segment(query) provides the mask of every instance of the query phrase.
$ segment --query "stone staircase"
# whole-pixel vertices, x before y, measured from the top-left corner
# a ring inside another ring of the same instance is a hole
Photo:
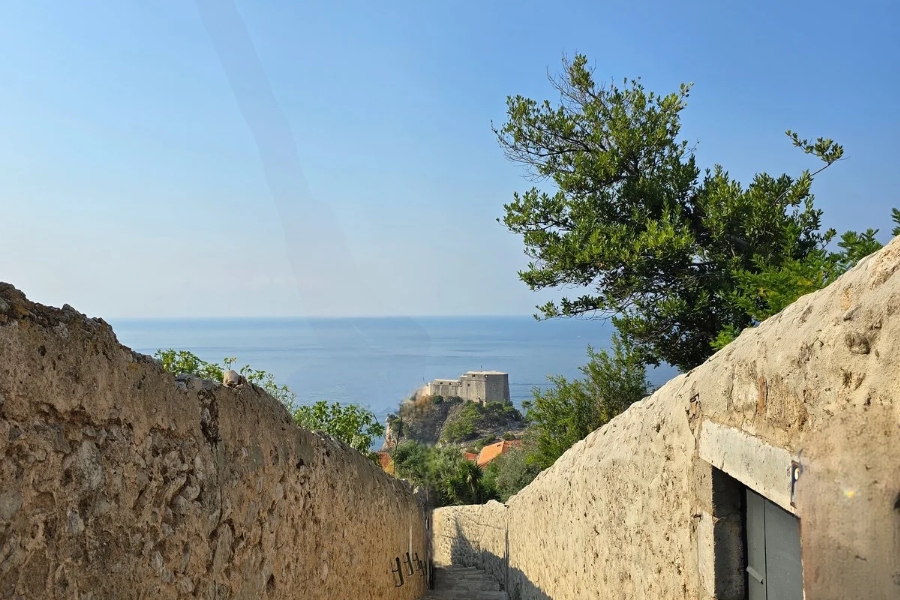
[[[473,567],[450,566],[435,568],[435,589],[428,592],[421,600],[509,600],[506,591],[500,591],[500,585],[487,574]]]

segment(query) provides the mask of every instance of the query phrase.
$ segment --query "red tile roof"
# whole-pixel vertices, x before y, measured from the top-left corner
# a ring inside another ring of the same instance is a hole
[[[486,465],[497,457],[513,448],[521,447],[522,443],[520,440],[505,441],[498,442],[484,446],[478,455],[476,460],[476,464],[481,467]]]

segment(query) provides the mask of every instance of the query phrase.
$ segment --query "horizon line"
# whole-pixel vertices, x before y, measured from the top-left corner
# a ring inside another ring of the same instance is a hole
[[[285,319],[298,320],[329,320],[352,319],[366,319],[370,320],[383,319],[418,319],[455,318],[529,318],[534,319],[534,314],[525,313],[511,314],[455,314],[407,315],[398,314],[388,315],[302,315],[256,316],[250,315],[228,316],[130,316],[98,317],[104,320],[160,320],[233,320],[237,319],[270,320],[281,320]],[[552,320],[563,320],[576,317],[560,317]]]

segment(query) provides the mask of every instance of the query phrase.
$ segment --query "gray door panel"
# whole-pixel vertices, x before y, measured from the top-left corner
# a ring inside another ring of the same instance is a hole
[[[767,500],[765,505],[766,561],[768,600],[803,600],[802,571],[800,553],[800,535],[799,520],[793,515]]]
[[[766,500],[761,496],[748,489],[746,493],[746,524],[747,546],[747,575],[748,596],[749,600],[767,600],[766,585],[765,504]]]
[[[798,518],[747,488],[746,494],[747,580],[749,600],[803,600],[802,570],[801,561],[800,530]]]

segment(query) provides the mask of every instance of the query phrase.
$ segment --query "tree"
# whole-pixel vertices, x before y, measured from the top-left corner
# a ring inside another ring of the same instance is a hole
[[[446,495],[450,500],[450,504],[460,505],[473,504],[482,504],[492,500],[498,500],[499,496],[494,488],[484,484],[484,472],[481,467],[467,460],[463,460],[457,464],[456,470],[446,482]]]
[[[830,139],[805,140],[788,130],[793,145],[825,162],[814,174],[807,170],[797,176],[757,174],[746,188],[717,165],[702,176],[691,148],[679,136],[690,85],[664,96],[646,91],[639,80],[624,80],[622,87],[597,85],[583,54],[564,62],[564,75],[550,80],[561,97],[557,106],[517,96],[508,98],[507,122],[494,132],[508,159],[525,166],[534,180],[547,181],[556,189],[551,193],[533,187],[505,205],[504,225],[522,238],[531,263],[518,275],[533,290],[568,286],[586,290],[582,295],[539,306],[540,317],[608,316],[646,365],[666,362],[686,371],[700,364],[723,342],[799,295],[822,286],[858,257],[858,252],[873,246],[874,237],[849,232],[842,239],[842,253],[827,252],[835,231],[821,231],[821,211],[815,208],[811,187],[814,176],[843,157],[843,148]],[[759,282],[768,282],[773,289],[753,288]]]
[[[534,480],[541,470],[538,465],[528,459],[528,450],[524,448],[514,448],[491,461],[484,469],[485,473],[484,478],[487,485],[495,488],[500,501],[505,502]]]
[[[319,401],[312,405],[299,406],[293,414],[294,420],[298,425],[307,429],[324,432],[340,440],[359,451],[369,455],[374,439],[384,435],[385,430],[373,413],[359,406],[352,404],[343,405],[337,402],[330,404],[326,401]]]
[[[429,446],[410,440],[399,444],[392,452],[396,476],[407,480],[417,486],[427,489],[430,500],[434,506],[441,506],[483,503],[499,497],[491,482],[480,467],[464,458],[459,448]]]
[[[529,461],[542,469],[548,467],[572,445],[625,410],[630,405],[648,395],[650,386],[646,378],[646,370],[634,348],[617,335],[613,335],[612,354],[605,350],[596,353],[592,348],[588,349],[589,363],[581,368],[584,378],[570,381],[560,376],[549,376],[553,386],[546,390],[534,389],[532,401],[526,403],[526,419],[529,425],[530,434],[534,437],[534,447],[529,456]]]

